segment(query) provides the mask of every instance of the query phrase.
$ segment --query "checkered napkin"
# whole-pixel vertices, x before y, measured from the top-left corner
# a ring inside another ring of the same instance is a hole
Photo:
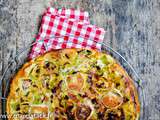
[[[88,48],[101,50],[101,42],[103,42],[103,40],[105,32],[103,28],[100,28],[94,25],[91,25],[89,21],[89,16],[88,12],[78,10],[70,9],[59,9],[59,10],[52,8],[48,8],[46,12],[44,14],[42,18],[42,21],[40,29],[38,34],[36,38],[36,41],[32,48],[29,58],[33,58],[50,50],[54,49],[73,48]]]

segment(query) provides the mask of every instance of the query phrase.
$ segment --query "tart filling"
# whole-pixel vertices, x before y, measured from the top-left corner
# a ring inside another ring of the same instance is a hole
[[[134,120],[138,119],[140,111],[140,107],[137,93],[132,81],[128,75],[124,70],[110,55],[98,52],[94,50],[84,49],[62,49],[64,50],[51,51],[26,63],[23,66],[15,76],[12,81],[10,89],[10,93],[7,100],[7,114],[15,114],[24,115],[38,113],[48,115],[42,118],[34,118],[37,120]],[[9,120],[21,120],[21,118],[15,118],[13,117]],[[35,119],[33,118],[24,118],[27,119]]]

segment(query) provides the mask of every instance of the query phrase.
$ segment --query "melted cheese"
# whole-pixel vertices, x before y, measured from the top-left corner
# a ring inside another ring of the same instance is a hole
[[[118,112],[116,113],[120,115],[123,113],[119,113],[119,109],[123,109],[126,119],[130,116],[136,118],[139,113],[136,114],[136,109],[134,103],[131,98],[130,89],[131,88],[127,88],[125,78],[121,75],[126,75],[122,70],[117,69],[117,65],[119,67],[113,58],[109,55],[104,54],[96,52],[92,50],[74,49],[69,49],[65,50],[61,50],[54,52],[53,51],[39,57],[31,61],[29,65],[21,69],[21,71],[24,71],[24,75],[18,76],[16,79],[17,81],[14,80],[11,88],[15,87],[10,94],[7,102],[8,106],[8,112],[12,114],[21,111],[25,111],[21,108],[29,107],[29,111],[25,110],[26,113],[35,112],[39,113],[43,112],[47,113],[52,112],[53,114],[50,118],[51,120],[56,118],[61,119],[67,119],[67,116],[74,117],[76,109],[80,106],[84,106],[91,108],[91,113],[88,119],[102,119],[97,116],[102,113],[106,115],[103,116],[107,116],[106,112],[113,109]],[[127,102],[123,103],[123,98],[127,96]]]

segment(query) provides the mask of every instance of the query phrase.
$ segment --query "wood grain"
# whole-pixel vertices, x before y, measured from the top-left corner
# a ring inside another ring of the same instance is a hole
[[[33,39],[38,30],[41,16],[43,12],[47,6],[52,6],[58,8],[64,7],[69,8],[74,8],[86,10],[90,13],[91,23],[99,26],[105,28],[107,32],[105,38],[105,42],[111,46],[116,50],[122,54],[133,66],[144,81],[144,88],[146,100],[145,111],[145,116],[144,120],[159,120],[160,118],[160,79],[160,0],[51,0],[53,1],[47,0],[0,0],[0,76],[3,72],[11,58],[15,56],[19,50],[25,47],[30,43],[33,42]]]

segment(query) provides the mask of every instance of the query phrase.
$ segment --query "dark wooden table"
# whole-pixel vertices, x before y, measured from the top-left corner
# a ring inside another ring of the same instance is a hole
[[[86,10],[90,13],[91,23],[99,26],[105,28],[107,32],[105,38],[105,42],[123,55],[133,66],[144,81],[144,88],[146,99],[145,112],[145,116],[144,120],[160,120],[160,0],[52,0],[50,3],[50,0],[0,0],[0,74],[1,76],[10,59],[16,55],[18,51],[26,46],[33,41],[32,37],[37,33],[41,16],[43,12],[47,6],[51,6],[59,8],[63,7],[72,8],[82,9]]]

